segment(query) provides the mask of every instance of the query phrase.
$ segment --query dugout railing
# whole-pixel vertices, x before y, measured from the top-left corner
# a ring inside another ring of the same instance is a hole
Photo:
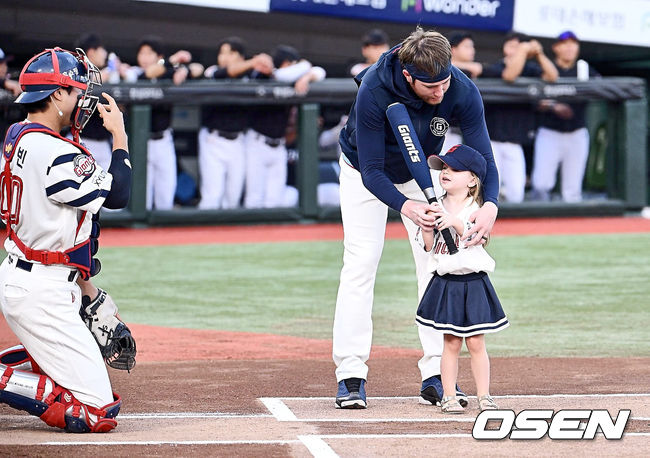
[[[108,224],[125,225],[215,224],[277,222],[341,219],[338,207],[318,207],[317,196],[319,152],[318,143],[320,106],[350,104],[353,100],[357,89],[352,79],[325,79],[312,85],[306,96],[297,96],[292,87],[280,83],[249,81],[191,81],[179,86],[162,83],[146,83],[106,85],[102,88],[127,108],[127,126],[133,170],[133,189],[128,208],[117,212],[104,212],[101,218]],[[212,104],[255,105],[287,104],[299,106],[297,180],[299,202],[297,207],[264,209],[201,210],[191,207],[183,207],[165,211],[146,209],[146,151],[150,128],[151,105],[171,104],[184,115],[180,121],[175,116],[175,122],[183,124],[183,129],[199,131],[200,125],[199,106]],[[589,101],[588,124],[592,141],[585,182],[602,190],[605,197],[572,204],[560,202],[525,202],[518,204],[502,203],[499,216],[564,216],[621,214],[628,210],[636,210],[648,205],[648,173],[647,162],[648,112],[646,86],[644,79],[627,77],[605,77],[584,82],[573,79],[561,79],[552,85],[536,79],[521,78],[511,85],[500,80],[478,80],[477,85],[486,103],[533,102],[546,98],[570,101]],[[12,98],[5,94],[0,99],[0,106],[11,104]]]

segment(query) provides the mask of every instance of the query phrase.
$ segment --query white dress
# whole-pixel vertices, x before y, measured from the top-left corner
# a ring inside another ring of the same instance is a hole
[[[434,274],[422,298],[417,311],[416,320],[420,324],[432,327],[444,333],[464,337],[493,332],[503,329],[509,324],[499,300],[486,273],[494,271],[495,262],[481,245],[467,247],[455,230],[450,228],[459,250],[457,254],[449,254],[441,233],[436,232],[428,264],[430,271]],[[469,216],[480,207],[468,197],[465,207],[456,216],[461,219],[466,230],[470,228]],[[418,242],[423,246],[420,231],[417,232]],[[444,197],[440,201],[444,209]]]

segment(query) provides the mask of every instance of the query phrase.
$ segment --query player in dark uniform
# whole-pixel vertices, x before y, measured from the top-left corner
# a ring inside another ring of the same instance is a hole
[[[244,203],[246,208],[273,207],[285,206],[286,201],[288,151],[286,145],[286,134],[292,107],[288,105],[260,105],[252,108],[247,139],[246,187]],[[301,58],[299,52],[291,46],[278,45],[273,53],[273,80],[292,84],[296,95],[306,94],[311,82],[325,79],[325,70],[314,66],[308,61]]]
[[[432,210],[409,172],[385,114],[386,109],[392,102],[401,102],[406,106],[426,155],[439,154],[451,119],[457,120],[466,143],[482,153],[488,163],[484,192],[485,205],[470,218],[477,224],[464,238],[476,234],[468,244],[478,244],[491,229],[496,218],[499,181],[484,119],[482,99],[474,83],[450,63],[451,54],[449,42],[439,33],[418,28],[407,39],[384,54],[376,64],[355,78],[360,87],[346,125],[339,136],[342,150],[340,185],[341,210],[344,228],[344,256],[333,329],[333,357],[337,366],[336,375],[339,383],[336,404],[339,408],[362,408],[366,406],[365,385],[368,369],[366,362],[369,356],[372,338],[371,316],[375,275],[383,246],[388,206],[402,213],[402,219],[412,241],[418,226],[427,227],[434,225],[434,218],[426,212]],[[422,377],[421,403],[438,404],[443,394],[439,376],[443,337],[431,328],[418,327],[424,354],[419,363]],[[418,280],[418,298],[422,296],[431,276],[426,270],[426,259],[420,247],[412,244]]]
[[[501,179],[503,198],[509,202],[521,202],[524,198],[526,179],[526,163],[523,146],[531,143],[535,128],[535,106],[531,103],[494,103],[486,104],[486,121],[492,142],[492,148]],[[557,80],[557,71],[550,60],[545,55],[539,42],[519,33],[512,33],[506,36],[503,45],[504,58],[489,66],[485,67],[481,76],[489,78],[498,78],[511,82],[520,77],[535,77],[551,82]]]
[[[172,116],[172,106],[168,104],[154,104],[151,111],[151,130],[150,137],[147,143],[147,184],[146,205],[147,209],[169,210],[173,207],[177,178],[176,154],[171,126]],[[173,80],[174,84],[181,84],[189,76],[189,69],[181,63],[188,63],[192,56],[186,51],[179,51],[165,59],[164,46],[161,38],[153,35],[144,37],[139,44],[137,55],[138,66],[126,70],[125,78],[126,82],[145,81]]]
[[[539,127],[535,141],[533,172],[531,178],[534,198],[540,200],[550,200],[550,193],[555,186],[558,169],[561,168],[561,191],[562,199],[567,202],[579,202],[582,198],[582,183],[589,153],[589,135],[586,125],[586,102],[563,103],[555,100],[546,99],[541,101],[539,109],[543,112],[539,122]],[[558,36],[552,48],[555,55],[555,62],[560,77],[587,79],[599,76],[598,72],[585,61],[579,61],[580,45],[577,37],[572,31],[566,31]],[[579,74],[578,65],[585,67],[585,74]]]
[[[239,207],[244,187],[246,172],[246,145],[245,132],[254,109],[241,105],[211,105],[202,107],[202,127],[199,133],[199,168],[201,179],[201,200],[199,204],[200,209],[234,208]],[[244,80],[269,77],[273,69],[273,59],[267,54],[258,54],[249,59],[245,58],[245,44],[241,38],[232,36],[222,40],[218,47],[218,65],[207,69],[205,73],[206,77],[218,80],[237,78]]]

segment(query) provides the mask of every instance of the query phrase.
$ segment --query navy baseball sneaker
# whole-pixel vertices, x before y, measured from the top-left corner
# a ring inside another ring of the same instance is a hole
[[[338,390],[336,398],[336,408],[353,409],[363,409],[367,407],[365,387],[366,380],[359,378],[349,378],[339,382],[338,386]]]
[[[443,389],[440,375],[436,375],[425,379],[422,383],[419,402],[422,404],[429,405],[440,406],[443,395]],[[458,385],[456,385],[456,396],[458,401],[462,407],[467,407],[468,403],[467,395],[462,391]]]

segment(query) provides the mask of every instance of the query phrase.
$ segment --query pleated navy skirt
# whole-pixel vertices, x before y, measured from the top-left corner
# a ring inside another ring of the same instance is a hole
[[[460,275],[434,275],[425,292],[417,311],[416,321],[420,323],[434,328],[446,334],[452,334],[459,337],[467,337],[475,335],[496,332],[509,326],[507,318],[489,278],[485,272]]]

